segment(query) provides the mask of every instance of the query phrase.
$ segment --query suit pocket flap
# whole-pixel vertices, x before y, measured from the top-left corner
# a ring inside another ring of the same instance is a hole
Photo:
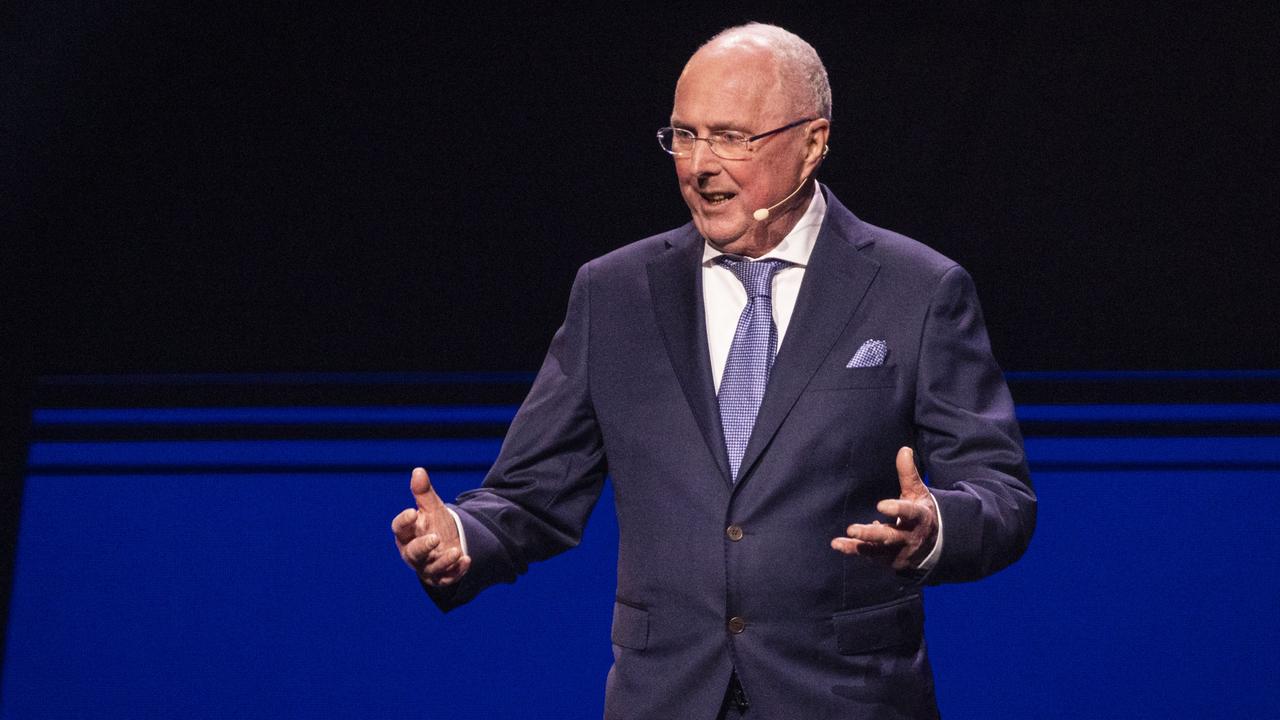
[[[815,376],[806,389],[810,391],[852,389],[892,388],[898,385],[898,365],[891,365],[851,368],[842,367],[825,369]]]
[[[649,629],[649,614],[646,610],[619,601],[614,604],[611,638],[613,643],[622,647],[638,650],[642,650],[646,648]]]
[[[882,604],[837,613],[833,617],[838,650],[841,654],[852,655],[868,653],[903,644],[919,644],[923,634],[924,616],[921,596],[917,594]]]

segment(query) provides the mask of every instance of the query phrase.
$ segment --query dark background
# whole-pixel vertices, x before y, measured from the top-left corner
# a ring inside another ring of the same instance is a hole
[[[652,136],[666,122],[676,75],[697,44],[724,26],[753,19],[780,23],[814,43],[830,70],[835,100],[832,151],[820,176],[862,218],[923,240],[966,265],[977,281],[997,355],[1008,370],[1280,368],[1272,274],[1277,257],[1277,11],[1250,2],[1199,7],[1081,7],[1076,4],[761,3],[729,9],[679,5],[428,8],[424,5],[241,7],[220,3],[81,2],[0,4],[0,285],[6,470],[3,524],[13,538],[32,378],[49,374],[327,370],[533,370],[559,320],[574,270],[590,257],[687,221],[669,163]]]
[[[0,161],[5,315],[17,324],[7,364],[34,373],[336,369],[534,369],[560,317],[573,271],[592,256],[687,221],[670,165],[652,137],[668,117],[675,78],[692,49],[723,26],[750,19],[779,22],[812,41],[830,68],[835,100],[832,152],[820,176],[862,218],[916,237],[963,263],[977,279],[998,356],[1007,369],[1276,367],[1280,346],[1267,329],[1278,292],[1265,279],[1278,258],[1276,13],[1236,7],[1131,10],[1054,5],[863,3],[701,10],[696,6],[570,6],[460,10],[326,5],[230,9],[227,3],[23,3],[0,14],[3,132]]]

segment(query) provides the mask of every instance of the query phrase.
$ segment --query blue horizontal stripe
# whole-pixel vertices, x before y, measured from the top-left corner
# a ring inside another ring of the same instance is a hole
[[[534,372],[294,372],[290,373],[215,373],[50,375],[38,378],[41,384],[69,386],[104,385],[233,385],[253,384],[276,385],[363,385],[408,384],[418,385],[495,384],[529,384],[534,378]],[[1004,374],[1009,381],[1053,381],[1076,382],[1119,381],[1203,381],[1280,380],[1280,370],[1239,369],[1235,370],[1084,370],[1009,371]]]
[[[1020,405],[1017,409],[1017,418],[1022,421],[1053,422],[1263,422],[1280,421],[1280,404],[1112,404],[1108,405]]]
[[[217,425],[223,424],[252,425],[290,424],[294,425],[335,424],[509,424],[514,416],[518,406],[464,405],[460,406],[368,407],[301,407],[163,408],[91,408],[87,409],[41,408],[34,411],[33,420],[36,425]]]
[[[496,456],[501,444],[499,439],[424,439],[414,440],[252,440],[72,442],[35,442],[30,447],[28,466],[33,469],[45,467],[97,467],[200,466],[323,467],[329,465],[401,465],[408,468],[418,465],[488,465]]]
[[[102,374],[40,376],[37,381],[46,385],[69,386],[116,385],[366,385],[409,384],[413,385],[498,384],[531,384],[536,374],[531,372],[296,372],[292,373],[190,373],[156,374],[147,373],[114,375]]]
[[[496,439],[441,439],[433,440],[317,440],[46,442],[32,443],[28,465],[35,470],[45,467],[130,467],[167,466],[211,467],[222,466],[300,467],[348,466],[487,465],[496,457],[501,442]],[[1030,463],[1085,465],[1219,465],[1226,467],[1280,464],[1280,437],[1163,437],[1159,438],[1029,438],[1025,443]]]
[[[1010,371],[1005,373],[1006,379],[1012,382],[1027,381],[1096,382],[1103,381],[1222,381],[1259,380],[1280,380],[1280,370],[1095,370],[1091,371]]]
[[[33,418],[36,426],[65,425],[198,425],[442,424],[509,424],[519,407],[514,405],[455,405],[451,406],[315,407],[114,408],[42,408],[35,410]],[[1096,405],[1019,405],[1017,411],[1018,419],[1031,422],[1280,422],[1280,404],[1100,404]]]
[[[1030,464],[1110,465],[1121,464],[1157,467],[1171,465],[1219,465],[1223,467],[1280,465],[1280,437],[1176,437],[1130,438],[1029,438],[1024,441]]]

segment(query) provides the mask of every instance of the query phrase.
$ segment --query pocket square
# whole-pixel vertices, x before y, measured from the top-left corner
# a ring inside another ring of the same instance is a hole
[[[847,364],[845,368],[858,368],[873,367],[883,365],[887,354],[887,345],[884,340],[876,339],[869,339],[863,343]]]

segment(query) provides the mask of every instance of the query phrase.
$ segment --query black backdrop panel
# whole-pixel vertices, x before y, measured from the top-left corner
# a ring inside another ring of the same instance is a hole
[[[0,17],[3,137],[0,170],[6,317],[28,341],[14,350],[18,367],[38,372],[318,369],[532,369],[558,323],[573,271],[592,256],[687,220],[668,159],[655,147],[653,130],[666,122],[675,79],[688,53],[720,27],[750,19],[779,22],[813,41],[828,65],[836,94],[832,153],[820,176],[862,218],[920,238],[966,265],[977,279],[998,355],[1008,368],[1272,367],[1280,357],[1266,312],[1278,298],[1267,276],[1276,264],[1276,12],[1248,5],[1142,11],[1057,5],[842,3],[704,9],[695,5],[430,9],[423,5],[264,8],[200,2],[178,4],[23,3]]]

